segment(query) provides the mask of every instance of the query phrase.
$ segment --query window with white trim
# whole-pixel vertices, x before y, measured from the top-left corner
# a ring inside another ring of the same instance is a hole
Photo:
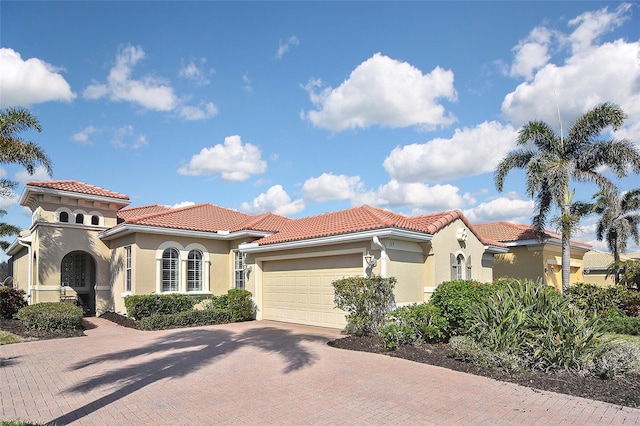
[[[69,221],[69,216],[68,212],[64,211],[61,211],[59,214],[59,221],[64,223],[68,223]]]
[[[124,246],[125,252],[125,292],[132,292],[132,255],[131,246]]]
[[[240,289],[245,289],[245,254],[235,250],[234,255],[234,287]]]
[[[202,291],[202,282],[203,284],[202,276],[202,253],[198,250],[192,250],[188,253],[187,264],[187,292]]]
[[[179,291],[179,252],[174,248],[168,248],[163,251],[162,260],[162,291],[164,292]]]

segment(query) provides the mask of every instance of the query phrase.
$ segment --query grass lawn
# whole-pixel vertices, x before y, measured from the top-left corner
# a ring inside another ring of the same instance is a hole
[[[0,345],[15,343],[20,341],[21,339],[17,336],[11,333],[3,331],[0,330]]]

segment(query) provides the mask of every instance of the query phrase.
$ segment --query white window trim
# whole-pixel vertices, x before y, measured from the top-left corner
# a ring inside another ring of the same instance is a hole
[[[165,241],[160,245],[156,251],[156,294],[162,294],[179,293],[192,295],[201,294],[210,294],[210,266],[211,264],[210,255],[206,247],[198,243],[190,243],[185,247],[175,241]],[[162,260],[163,252],[168,248],[173,248],[177,250],[179,255],[179,264],[178,291],[162,292]],[[202,291],[187,291],[187,277],[188,253],[192,250],[199,250],[202,255]]]

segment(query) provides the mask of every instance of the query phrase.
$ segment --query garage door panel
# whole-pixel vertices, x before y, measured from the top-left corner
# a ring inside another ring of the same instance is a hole
[[[338,279],[350,276],[362,276],[361,255],[351,255],[347,256],[263,262],[263,317],[266,319],[337,328],[345,327],[345,312],[334,308],[334,293],[332,282]]]

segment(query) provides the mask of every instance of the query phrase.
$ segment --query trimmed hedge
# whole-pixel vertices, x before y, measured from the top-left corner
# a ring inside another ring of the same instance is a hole
[[[632,335],[640,335],[640,317],[632,317],[612,316],[607,318],[604,324],[604,328],[606,332],[621,334]]]
[[[213,308],[215,309],[195,310],[191,310],[173,314],[158,314],[151,316],[143,317],[140,321],[140,328],[143,330],[156,330],[207,325],[223,324],[232,322],[232,313],[230,309],[225,309]]]
[[[69,303],[53,302],[40,303],[24,307],[19,310],[16,316],[27,329],[37,330],[83,329],[82,325],[83,311],[81,307]]]
[[[603,287],[592,284],[584,283],[578,283],[571,286],[565,291],[565,296],[569,299],[570,303],[583,311],[588,315],[596,314],[602,317],[608,316],[610,312],[615,311],[624,316],[636,316],[640,315],[640,292],[631,290],[624,286],[615,286]]]
[[[22,289],[0,286],[0,317],[7,319],[12,319],[15,314],[23,307],[27,306],[27,302],[25,298],[26,293]]]
[[[244,321],[253,319],[255,311],[255,306],[252,299],[252,295],[250,291],[242,289],[229,289],[227,295],[228,310],[229,309],[232,316],[231,320],[234,322]]]
[[[188,295],[175,293],[173,294],[159,294],[139,295],[127,296],[125,299],[125,306],[129,317],[139,320],[155,315],[166,314],[175,314],[193,309],[194,305],[200,301],[200,298]]]
[[[449,331],[450,335],[466,335],[473,324],[473,307],[484,304],[496,293],[497,289],[503,285],[506,280],[500,280],[492,284],[469,280],[458,280],[454,281],[444,282],[439,285],[429,300],[429,304],[440,309],[441,314],[449,323]]]
[[[418,344],[426,342],[440,342],[444,341],[447,335],[448,322],[445,318],[441,316],[440,311],[437,307],[424,303],[402,306],[387,314],[385,324],[380,331],[380,336],[384,342],[386,349],[393,350],[404,344]]]

